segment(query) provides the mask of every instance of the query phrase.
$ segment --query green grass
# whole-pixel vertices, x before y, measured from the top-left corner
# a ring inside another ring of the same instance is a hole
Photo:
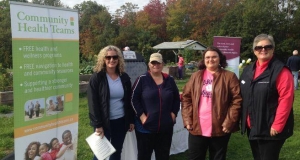
[[[92,127],[90,127],[89,122],[87,102],[86,94],[81,94],[79,102],[79,126],[78,149],[78,160],[92,159],[92,152],[89,148],[85,140],[89,135],[92,131]],[[284,145],[281,152],[280,156],[280,160],[291,160],[300,159],[300,151],[299,149],[300,143],[300,89],[295,92],[294,110],[295,122],[294,135],[287,140]],[[249,144],[246,136],[240,134],[240,132],[232,134],[228,147],[227,158],[229,160],[253,160]],[[13,117],[7,118],[2,116],[0,119],[1,132],[0,130],[0,159],[1,159],[13,151],[14,146],[13,131]],[[186,152],[170,156],[170,160],[182,160],[187,159],[187,152]],[[189,73],[184,80],[176,80],[179,90],[182,91],[182,88],[187,81]]]

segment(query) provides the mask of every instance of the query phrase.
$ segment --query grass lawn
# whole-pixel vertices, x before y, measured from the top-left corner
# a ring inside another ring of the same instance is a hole
[[[79,124],[78,147],[78,160],[92,159],[92,152],[89,148],[85,140],[85,138],[91,134],[92,129],[89,124],[88,111],[87,103],[87,99],[85,94],[81,94],[79,104]],[[300,90],[295,91],[294,111],[295,121],[294,134],[291,138],[287,139],[287,140],[282,149],[280,156],[280,160],[293,160],[300,159],[300,122]],[[249,144],[246,136],[240,134],[240,132],[232,134],[229,144],[228,148],[227,157],[228,160],[253,160]],[[0,159],[1,159],[13,151],[14,146],[13,131],[13,117],[0,117],[0,124],[1,128],[0,135]],[[186,152],[170,156],[170,160],[182,160],[187,159],[187,152]],[[182,88],[187,81],[187,77],[183,80],[176,80],[179,90],[182,91]],[[22,152],[18,154],[23,154]]]

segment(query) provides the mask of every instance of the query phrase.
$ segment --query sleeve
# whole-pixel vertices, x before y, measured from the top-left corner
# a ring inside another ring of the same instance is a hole
[[[272,129],[273,128],[280,133],[283,129],[285,125],[289,115],[292,108],[293,103],[294,99],[294,94],[293,77],[289,70],[287,68],[283,68],[283,69],[278,76],[276,81],[276,85],[278,92],[279,96],[278,103],[278,107],[276,111],[275,119],[272,125]]]
[[[143,89],[142,87],[141,76],[137,78],[132,88],[131,104],[134,111],[138,118],[139,117],[144,113],[144,110],[142,102],[142,93]]]
[[[184,126],[191,125],[193,124],[193,110],[192,95],[192,91],[194,84],[194,73],[186,84],[183,89],[182,97],[181,110],[183,122]]]
[[[131,101],[130,98],[131,100],[132,90],[131,81],[129,81],[126,83],[127,93],[125,93],[129,96],[127,96],[128,98],[129,99],[125,101],[129,104],[126,104],[128,111],[129,120],[130,124],[133,124],[134,122],[134,113],[133,109],[131,105]]]
[[[286,65],[289,67],[290,67],[290,59],[289,57]]]
[[[171,77],[172,89],[173,87],[174,93],[173,91],[174,95],[174,99],[173,104],[172,111],[176,116],[176,118],[180,108],[180,97],[178,88],[175,82],[174,78]]]
[[[99,82],[97,78],[97,74],[95,73],[91,78],[89,82],[88,88],[87,90],[88,104],[89,110],[89,114],[90,122],[93,127],[98,128],[102,127],[103,124],[102,124],[100,104],[101,104],[100,101],[101,99],[99,95]]]
[[[240,119],[241,105],[242,99],[240,91],[240,84],[238,79],[236,75],[233,73],[229,81],[228,88],[229,86],[230,97],[231,101],[228,108],[227,115],[222,125],[224,127],[231,130],[236,126],[238,125]]]

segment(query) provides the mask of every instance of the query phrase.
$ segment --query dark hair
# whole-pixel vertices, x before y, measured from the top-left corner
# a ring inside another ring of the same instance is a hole
[[[27,147],[25,153],[25,160],[30,160],[29,157],[28,152],[31,148],[32,145],[37,145],[36,155],[39,155],[39,148],[41,144],[39,143],[41,142],[33,141],[35,142],[31,142]]]
[[[47,143],[42,143],[41,146],[43,145],[47,147],[47,151],[51,150],[50,149],[50,145]]]
[[[50,149],[54,148],[53,147],[52,144],[54,140],[60,141],[57,139],[59,138],[52,138],[49,144]]]
[[[178,54],[179,57],[182,57],[182,54]]]
[[[206,69],[205,62],[204,63],[205,57],[205,53],[206,55],[207,51],[213,51],[217,52],[218,56],[219,54],[220,62],[219,67],[225,68],[228,65],[226,61],[226,57],[217,47],[211,46],[209,47],[204,51],[202,55],[202,59],[199,64],[198,68],[200,69],[198,70],[202,70]]]
[[[64,139],[64,135],[67,133],[71,133],[71,131],[69,130],[65,130],[62,135],[62,139]]]

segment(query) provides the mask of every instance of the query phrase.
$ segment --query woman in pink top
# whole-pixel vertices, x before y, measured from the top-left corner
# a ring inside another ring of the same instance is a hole
[[[182,54],[178,54],[178,60],[179,58],[178,65],[178,78],[181,79],[183,78],[183,72],[184,64],[184,60],[182,56]]]
[[[218,48],[212,46],[206,49],[203,54],[203,58],[199,66],[199,71],[193,73],[183,90],[182,99],[182,115],[184,126],[189,132],[188,144],[189,146],[188,160],[205,160],[207,150],[209,150],[209,160],[226,160],[226,155],[227,147],[231,133],[237,131],[239,123],[241,98],[239,82],[235,73],[225,70],[227,65],[226,58]]]

